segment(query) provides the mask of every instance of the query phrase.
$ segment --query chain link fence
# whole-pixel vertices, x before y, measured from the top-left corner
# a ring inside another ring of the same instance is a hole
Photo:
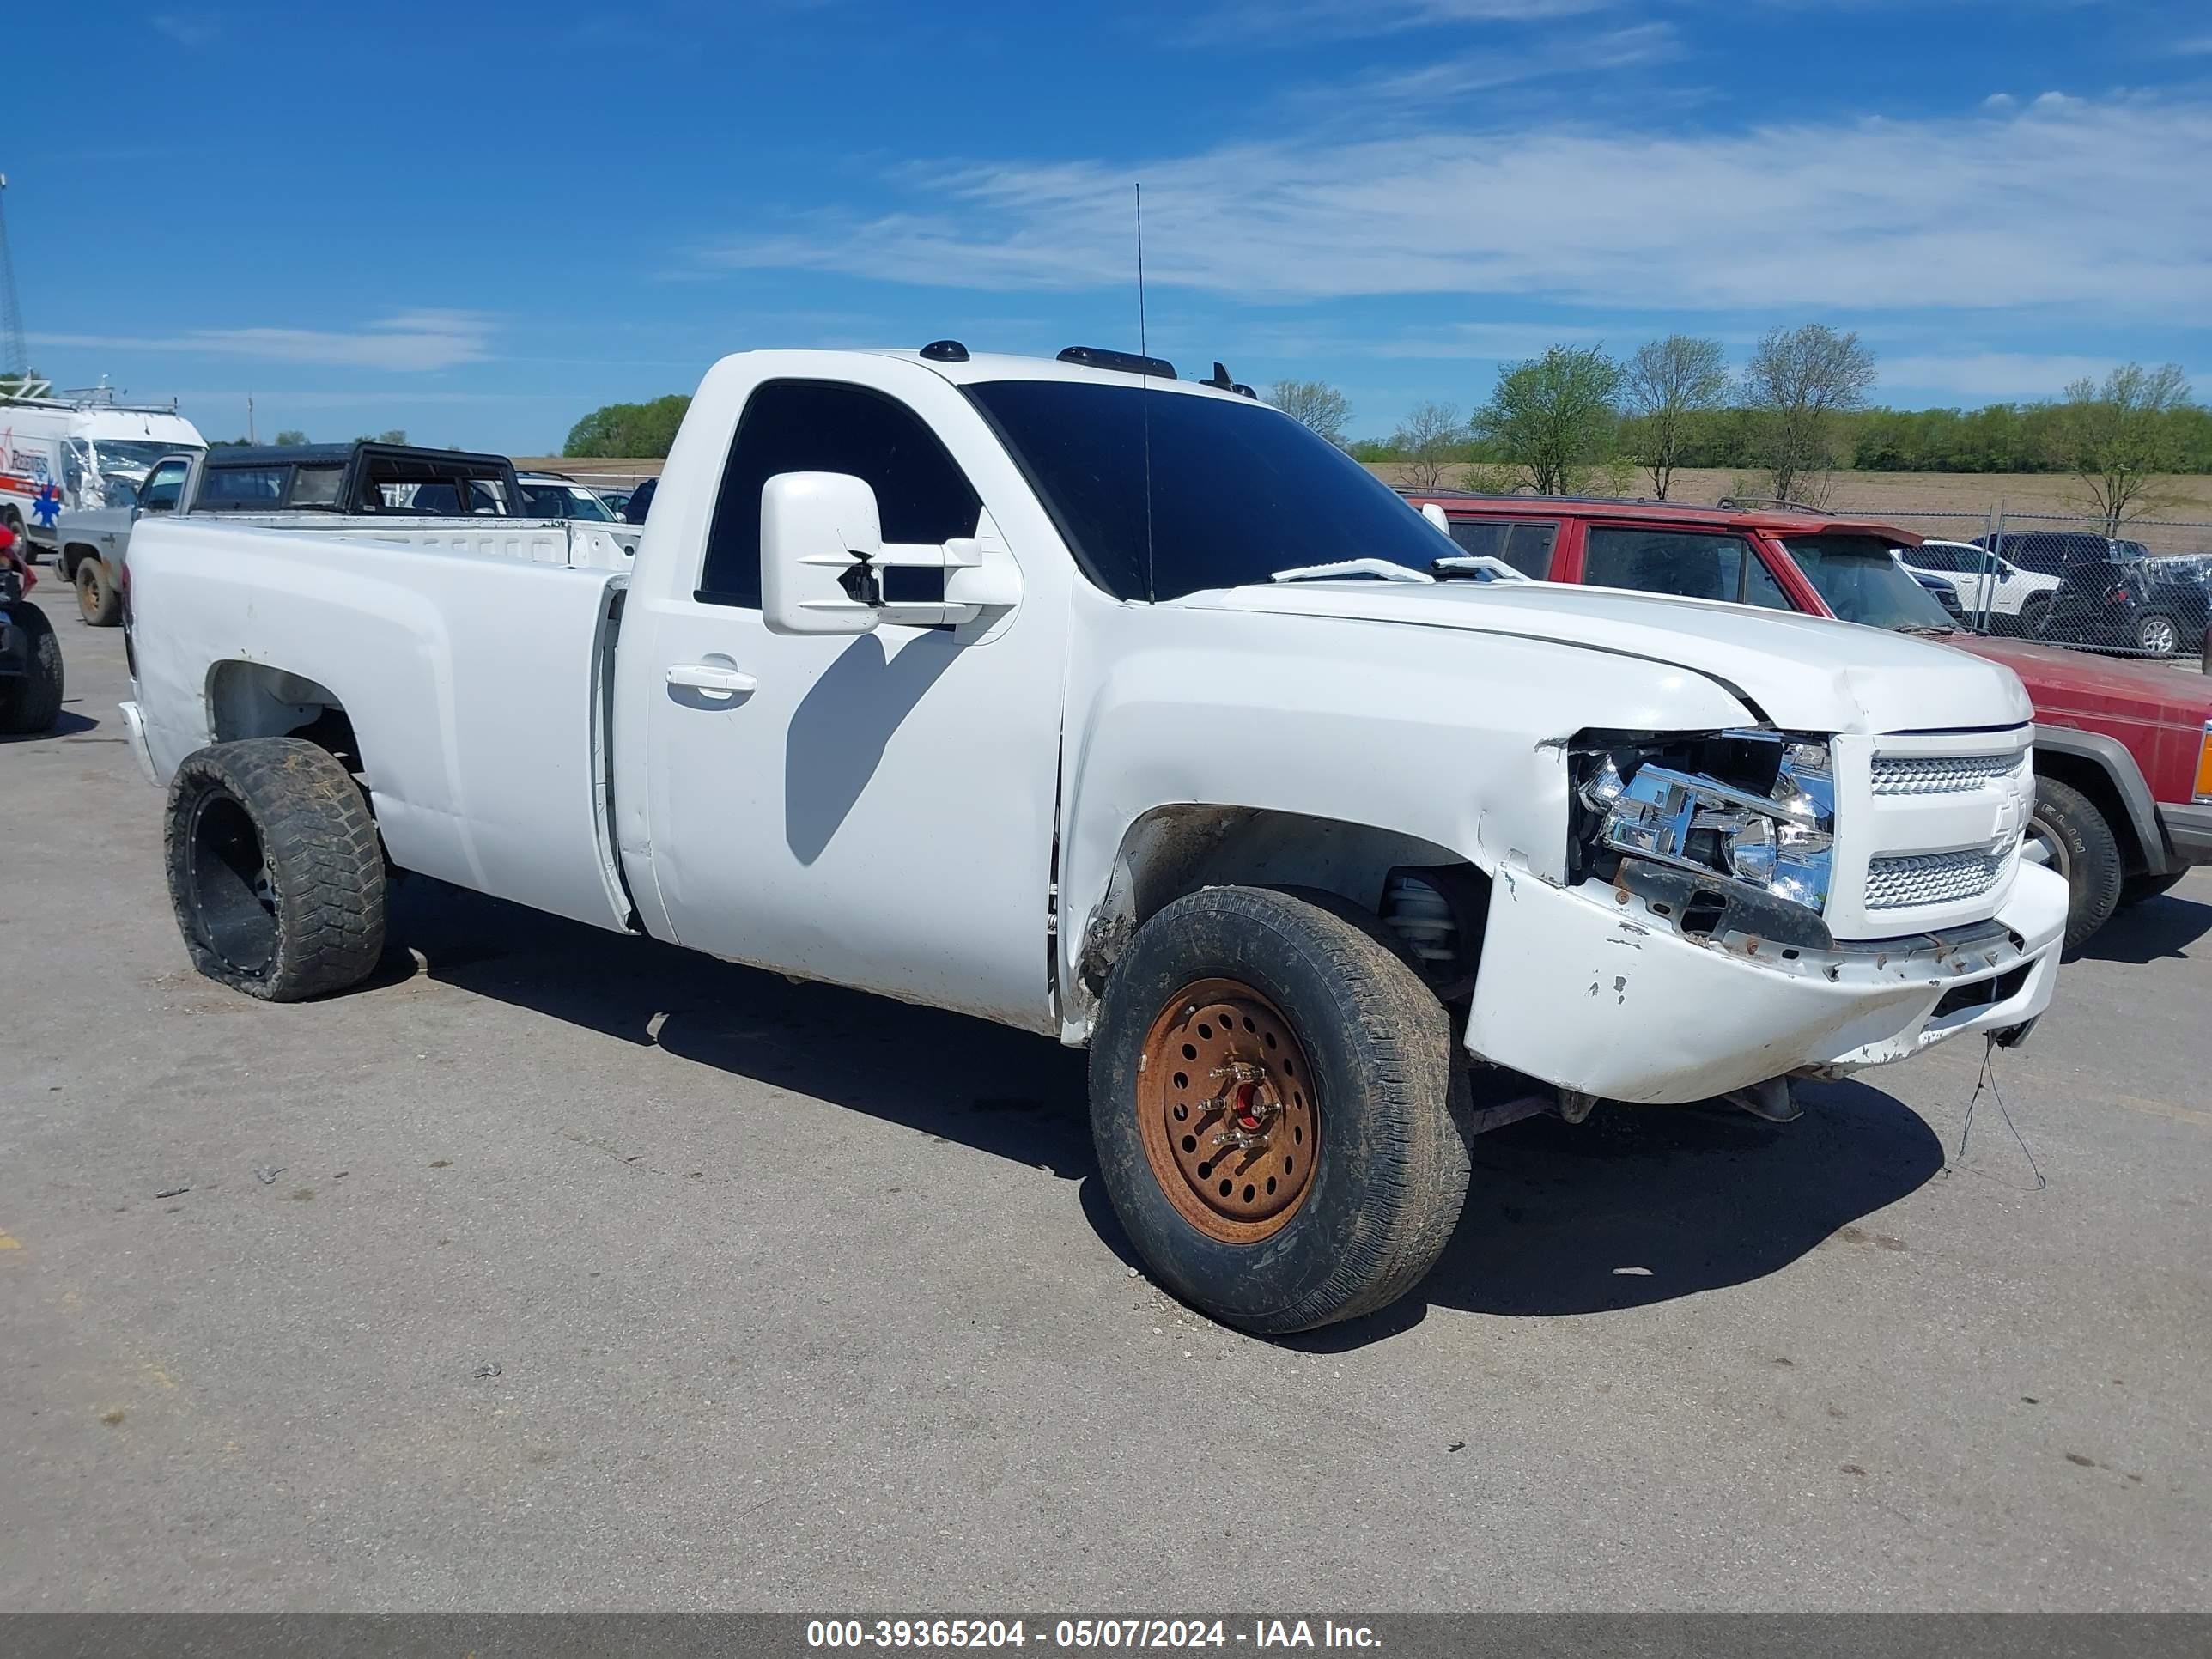
[[[2207,643],[2208,617],[2212,615],[2212,521],[2132,520],[2118,537],[2107,537],[2102,518],[2047,514],[2009,514],[2000,505],[1982,514],[1885,509],[1875,516],[1929,538],[1919,549],[1903,550],[1903,560],[1954,617],[1983,631],[2100,653],[2181,663],[2212,672],[2212,649]]]

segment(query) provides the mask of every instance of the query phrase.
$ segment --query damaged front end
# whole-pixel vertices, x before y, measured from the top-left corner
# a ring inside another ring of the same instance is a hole
[[[1584,1096],[1654,1104],[1729,1097],[1765,1117],[1788,1115],[1781,1078],[1836,1074],[1897,1060],[1968,1030],[2015,1040],[2048,1003],[2064,916],[2063,883],[2021,880],[1992,918],[1954,928],[1881,939],[1838,938],[1826,915],[1838,877],[1836,764],[1827,738],[1765,731],[1726,730],[1694,735],[1585,732],[1565,745],[1569,812],[1565,881],[1504,879],[1494,899],[1465,1042],[1472,1054]]]
[[[1589,734],[1568,750],[1574,817],[1567,854],[1571,882],[1591,876],[1614,882],[1640,868],[1686,874],[1720,889],[1702,901],[1686,894],[1686,902],[1726,906],[1735,898],[1805,943],[1826,935],[1818,919],[1827,903],[1834,869],[1835,776],[1826,739],[1753,730],[1731,730],[1710,734],[1654,738],[1613,734]]]

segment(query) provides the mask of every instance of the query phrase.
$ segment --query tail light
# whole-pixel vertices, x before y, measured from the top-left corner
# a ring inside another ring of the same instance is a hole
[[[2108,603],[2114,605],[2123,605],[2128,602],[2130,596],[2128,588],[2124,585],[2116,586],[2106,596]]]
[[[2212,803],[2212,720],[2207,720],[2201,745],[2194,786],[2194,800],[2202,803]]]

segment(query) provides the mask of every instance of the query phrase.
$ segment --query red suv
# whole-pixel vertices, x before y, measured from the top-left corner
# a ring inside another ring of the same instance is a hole
[[[1921,543],[1918,534],[1877,523],[1783,510],[1733,510],[1663,503],[1401,491],[1416,507],[1433,504],[1445,514],[1452,538],[1467,553],[1496,556],[1533,577],[1788,610],[1934,636],[2015,671],[2035,706],[2039,798],[2028,854],[2061,870],[2073,891],[2067,940],[2078,946],[2120,907],[2167,891],[2192,865],[2212,863],[2212,678],[2152,664],[2113,659],[1961,630],[1892,551]]]

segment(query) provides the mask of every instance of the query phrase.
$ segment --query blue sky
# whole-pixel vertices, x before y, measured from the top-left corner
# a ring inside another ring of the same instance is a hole
[[[1001,350],[1135,343],[1130,185],[1144,182],[1152,347],[1192,374],[1221,357],[1241,379],[1321,378],[1347,391],[1356,434],[1385,434],[1415,401],[1482,402],[1499,362],[1562,341],[1624,349],[1675,328],[1718,337],[1739,359],[1765,326],[1815,319],[1858,330],[1881,359],[1882,400],[1913,406],[2033,397],[2125,358],[2179,362],[2212,392],[2212,1],[1914,0],[1192,0],[1156,6],[812,3],[477,4],[29,6],[10,25],[15,62],[36,66],[44,107],[15,105],[0,130],[9,224],[33,361],[56,380],[176,397],[210,436],[284,427],[334,438],[401,425],[419,441],[541,452],[592,405],[690,388],[715,356],[752,346],[915,343],[945,334]]]

